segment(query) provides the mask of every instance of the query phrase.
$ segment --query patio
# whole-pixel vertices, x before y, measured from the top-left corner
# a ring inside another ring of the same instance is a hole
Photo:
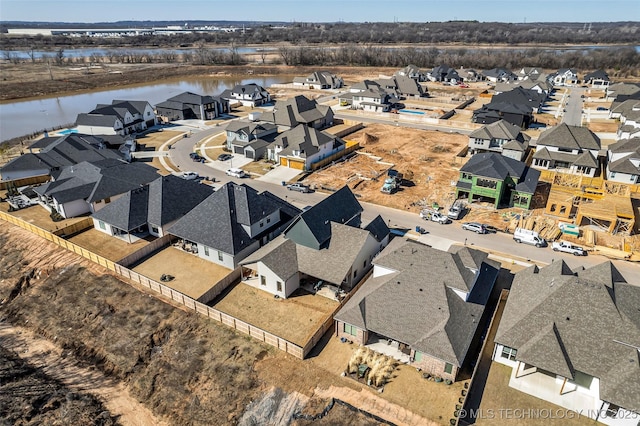
[[[399,349],[399,342],[383,339],[376,335],[372,335],[369,340],[365,346],[366,347],[374,351],[391,357],[403,363],[408,364],[410,361],[410,356]]]
[[[162,274],[172,275],[174,279],[163,284],[196,300],[205,293],[215,284],[232,272],[232,270],[200,258],[196,255],[187,252],[172,246],[168,246],[146,258],[134,265],[133,270],[149,278],[159,282]]]

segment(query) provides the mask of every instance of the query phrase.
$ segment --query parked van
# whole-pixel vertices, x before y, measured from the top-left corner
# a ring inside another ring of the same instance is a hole
[[[231,168],[226,171],[226,174],[233,177],[242,178],[246,176],[245,172],[241,169],[237,168]]]
[[[534,231],[521,228],[516,228],[513,238],[517,243],[525,243],[533,245],[537,247],[545,247],[547,244],[545,240],[540,237],[538,233]]]

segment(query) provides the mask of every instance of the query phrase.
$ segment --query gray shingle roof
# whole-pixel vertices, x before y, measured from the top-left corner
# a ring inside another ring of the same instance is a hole
[[[299,151],[298,157],[305,158],[311,156],[319,152],[320,147],[327,144],[331,144],[334,146],[344,145],[344,141],[333,135],[302,124],[297,126],[276,136],[275,143],[284,147],[279,154],[281,156],[293,155],[293,151]]]
[[[276,201],[277,197],[269,193],[259,193],[254,189],[246,185],[239,185],[229,182],[209,196],[169,228],[168,232],[181,238],[194,242],[200,243],[217,250],[234,255],[238,253],[261,237],[263,233],[251,238],[242,225],[248,226],[256,223],[277,210],[281,211],[281,222],[288,222],[291,218],[286,212],[300,212],[298,209],[282,200]],[[269,232],[283,223],[273,225],[265,229]]]
[[[133,189],[138,188],[158,177],[157,170],[143,163],[128,163],[117,160],[108,159],[103,161],[91,162],[82,162],[78,164],[65,167],[57,177],[44,188],[39,189],[43,195],[51,196],[61,203],[83,199],[90,203],[125,193]]]
[[[638,349],[640,345],[640,316],[637,311],[640,304],[640,287],[628,284],[610,261],[585,269],[572,270],[561,260],[540,269],[534,266],[516,274],[496,336],[496,342],[518,350],[516,359],[572,379],[578,371],[600,379],[600,399],[640,413],[640,369]]]
[[[294,97],[284,100],[280,100],[276,101],[273,112],[266,112],[262,114],[261,119],[268,122],[281,126],[294,127],[300,124],[309,124],[321,120],[332,121],[333,117],[333,110],[328,106],[318,104],[315,99],[309,99],[302,95],[298,95]]]
[[[324,199],[309,209],[301,213],[295,220],[290,227],[297,221],[304,221],[316,240],[320,246],[331,238],[331,222],[340,223],[348,223],[363,212],[362,207],[353,194],[348,186],[345,186]]]
[[[462,365],[484,310],[484,304],[464,301],[453,289],[468,288],[476,275],[467,265],[468,259],[475,259],[472,264],[481,259],[479,277],[473,291],[481,290],[487,294],[495,283],[500,264],[486,259],[487,254],[475,255],[475,250],[465,247],[454,253],[440,251],[416,242],[396,239],[374,260],[373,264],[395,272],[368,279],[333,318],[410,345],[414,349],[458,366]]]
[[[115,226],[126,231],[132,230],[145,224],[152,224],[158,226],[163,226],[177,220],[214,192],[211,187],[194,182],[185,180],[173,175],[166,175],[158,178],[141,188],[132,190],[95,213],[93,217]]]
[[[600,140],[592,131],[585,127],[575,126],[570,126],[564,123],[558,125],[542,132],[537,141],[537,146],[551,146],[563,148],[587,150],[600,150],[601,147]]]

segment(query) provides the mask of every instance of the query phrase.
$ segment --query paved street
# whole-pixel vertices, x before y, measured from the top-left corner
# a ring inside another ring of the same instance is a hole
[[[569,92],[564,98],[565,102],[564,106],[564,110],[562,118],[562,122],[568,125],[575,126],[581,126],[582,124],[583,101],[584,89],[577,87],[570,87]]]
[[[444,247],[450,244],[465,244],[500,253],[506,257],[513,256],[521,260],[544,263],[550,263],[554,260],[563,259],[572,267],[589,267],[609,259],[598,255],[590,255],[586,257],[576,257],[569,254],[553,252],[551,248],[538,248],[528,245],[515,243],[510,235],[502,233],[481,235],[460,229],[462,220],[446,225],[424,221],[415,213],[362,202],[364,208],[363,221],[367,222],[379,214],[385,219],[390,226],[411,231],[418,225],[426,229],[428,233],[420,239],[427,244]],[[247,179],[231,178],[224,173],[225,167],[213,167],[212,165],[194,162],[189,158],[189,153],[204,140],[221,132],[223,127],[222,126],[200,131],[194,130],[191,136],[177,140],[170,150],[171,161],[182,171],[192,170],[203,176],[216,178],[215,188],[219,187],[218,182],[224,183],[230,181],[248,184],[259,191],[268,191],[284,199],[301,208],[310,205],[314,205],[329,194],[323,193],[301,193],[288,190],[277,182],[267,179]],[[635,277],[640,280],[640,265],[628,262],[615,260],[615,265],[628,278]],[[580,92],[572,92],[571,98],[577,99],[581,108]]]

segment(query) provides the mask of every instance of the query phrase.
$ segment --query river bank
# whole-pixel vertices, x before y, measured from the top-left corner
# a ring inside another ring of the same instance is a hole
[[[305,75],[323,67],[301,67],[277,65],[201,66],[197,65],[177,64],[105,64],[91,67],[83,66],[53,66],[49,68],[47,64],[35,63],[5,64],[0,64],[0,73],[2,77],[0,84],[0,103],[6,103],[17,100],[31,100],[40,98],[92,92],[107,89],[139,85],[186,77],[217,77],[233,76],[242,77],[289,74]],[[356,79],[377,76],[382,73],[395,71],[394,69],[355,67],[330,67],[331,71],[339,74],[345,79]]]

